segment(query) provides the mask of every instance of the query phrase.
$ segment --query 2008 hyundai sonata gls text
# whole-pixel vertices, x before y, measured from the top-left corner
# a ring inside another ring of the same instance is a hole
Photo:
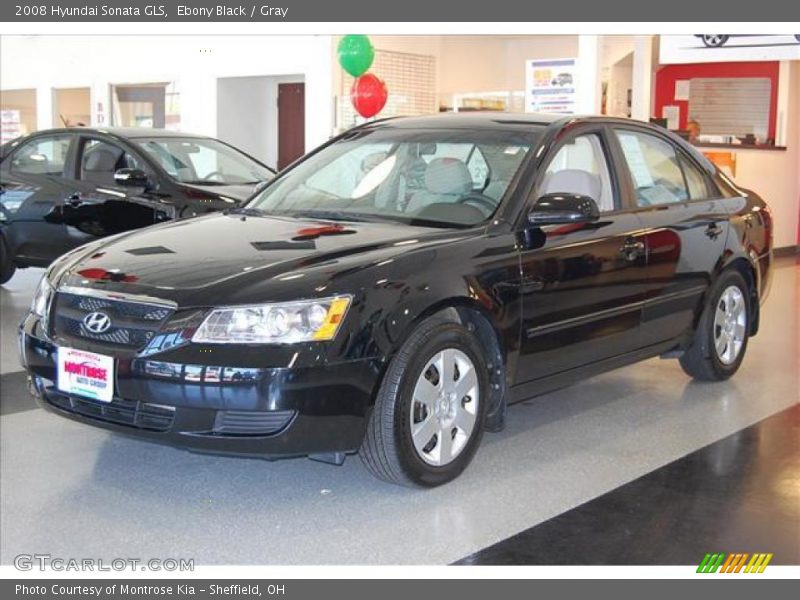
[[[20,330],[23,359],[41,406],[68,418],[199,451],[271,458],[305,456],[337,463],[356,451],[371,472],[390,482],[434,486],[458,476],[474,456],[484,431],[502,429],[509,404],[596,373],[658,355],[677,357],[684,371],[697,379],[722,380],[735,373],[759,324],[759,307],[769,285],[772,217],[757,194],[739,188],[685,142],[654,126],[626,120],[493,114],[422,117],[374,122],[346,132],[282,173],[243,209],[158,226],[92,243],[60,258],[46,273]]]

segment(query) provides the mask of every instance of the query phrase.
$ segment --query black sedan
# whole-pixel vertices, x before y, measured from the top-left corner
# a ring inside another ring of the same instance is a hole
[[[257,185],[272,178],[274,172],[253,158],[221,141],[206,137],[155,129],[113,129],[68,128],[44,131],[12,141],[0,148],[0,284],[9,281],[17,267],[46,266],[63,253],[94,239],[174,219],[232,207],[252,196]]]
[[[698,380],[723,380],[734,374],[743,360],[749,337],[756,334],[770,276],[772,221],[766,205],[754,192],[740,189],[690,146],[665,130],[632,120],[491,114],[423,117],[376,122],[348,131],[283,172],[244,208],[154,227],[85,246],[59,259],[46,273],[20,329],[20,349],[41,406],[71,419],[197,451],[267,457],[305,456],[338,464],[357,451],[372,474],[391,482],[431,486],[454,479],[472,459],[484,431],[502,429],[508,405],[594,374],[658,355],[678,358],[684,371]]]

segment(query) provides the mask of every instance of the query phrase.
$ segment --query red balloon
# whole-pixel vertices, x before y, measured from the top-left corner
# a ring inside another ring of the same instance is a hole
[[[385,105],[388,97],[388,92],[385,83],[379,78],[371,73],[367,73],[354,80],[350,95],[352,104],[358,113],[365,118],[369,118],[379,113]]]

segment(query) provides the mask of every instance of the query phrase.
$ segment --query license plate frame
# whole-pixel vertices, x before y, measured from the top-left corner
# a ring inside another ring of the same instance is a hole
[[[57,351],[57,373],[56,382],[58,390],[67,394],[89,399],[104,403],[110,403],[113,399],[115,375],[115,359],[110,356],[89,351],[67,347],[59,347]]]

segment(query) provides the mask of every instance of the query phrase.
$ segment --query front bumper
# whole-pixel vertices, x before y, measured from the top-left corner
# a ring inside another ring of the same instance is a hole
[[[301,368],[248,367],[240,368],[224,362],[224,352],[214,355],[215,364],[184,364],[163,362],[151,357],[116,357],[114,399],[109,403],[67,395],[57,389],[57,346],[43,335],[37,318],[31,315],[20,326],[19,339],[21,359],[32,380],[32,390],[40,406],[49,411],[74,420],[126,434],[199,452],[267,458],[338,454],[357,451],[363,439],[382,363],[379,359],[365,359]]]

